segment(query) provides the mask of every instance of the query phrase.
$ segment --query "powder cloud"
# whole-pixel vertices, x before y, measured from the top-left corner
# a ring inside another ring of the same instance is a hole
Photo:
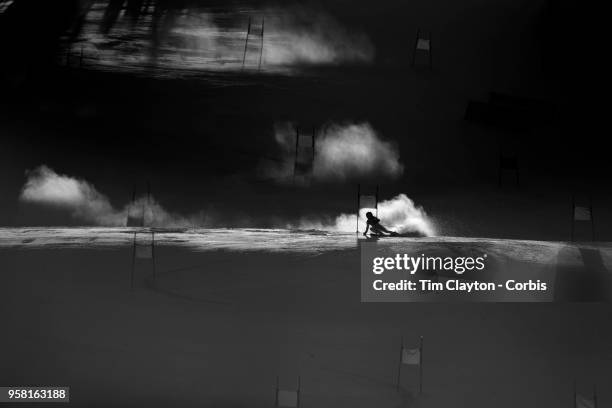
[[[341,24],[329,14],[300,7],[294,7],[290,9],[268,9],[264,11],[266,22],[266,40],[263,52],[265,63],[273,65],[325,64],[358,63],[372,62],[375,53],[374,47],[366,35],[356,30],[349,30]]]
[[[382,138],[369,123],[350,123],[348,124],[331,124],[324,127],[317,132],[312,176],[314,180],[322,182],[339,182],[372,178],[395,179],[403,175],[404,167],[400,160],[399,150],[395,144]],[[294,123],[281,123],[275,125],[275,139],[281,153],[281,159],[275,164],[266,164],[263,168],[264,175],[282,182],[293,181],[293,175],[295,156],[295,141],[296,135]]]
[[[99,28],[106,25],[104,12],[98,9],[90,9],[87,13],[86,23],[81,34],[83,41],[81,45],[87,61],[116,69],[140,71],[153,62],[159,67],[216,70],[265,70],[289,73],[295,72],[304,67],[371,63],[375,55],[375,47],[365,32],[355,27],[347,27],[324,10],[302,6],[289,6],[261,8],[228,7],[223,11],[193,6],[181,8],[168,4],[165,12],[159,14],[160,20],[154,25],[143,16],[141,23],[134,28],[129,15],[125,14],[112,24],[112,37]],[[252,28],[248,44],[245,43],[250,15]],[[154,36],[148,29],[153,26],[158,28]],[[261,36],[262,21],[264,26],[263,49]],[[150,43],[153,37],[159,40],[155,43]],[[150,50],[155,50],[152,58]]]
[[[390,199],[383,201],[378,204],[378,217],[383,225],[387,228],[400,234],[413,234],[425,236],[435,236],[437,233],[433,220],[429,217],[423,207],[415,205],[414,201],[404,194],[400,194]],[[340,214],[330,221],[322,220],[303,220],[297,225],[289,225],[293,228],[308,229],[329,230],[338,232],[355,233],[357,222],[357,214]],[[359,230],[363,232],[365,230],[366,212],[374,210],[369,208],[361,208],[359,215]]]
[[[89,182],[70,176],[56,173],[53,169],[43,165],[27,173],[27,179],[21,191],[20,198],[22,202],[65,209],[76,219],[90,225],[109,226],[126,226],[128,212],[131,217],[144,219],[145,225],[159,227],[190,227],[207,225],[209,220],[202,214],[184,216],[167,211],[152,197],[140,197],[119,209],[114,208],[107,197],[101,193]],[[437,233],[433,222],[422,207],[416,205],[406,194],[400,194],[394,198],[380,202],[378,206],[378,216],[384,226],[401,234],[413,233],[425,236],[433,236]],[[297,224],[288,225],[293,228],[326,230],[340,232],[356,232],[357,214],[341,214],[330,220],[303,220]],[[365,213],[372,209],[362,208],[359,215],[360,231],[365,230]]]
[[[400,161],[399,152],[396,146],[390,142],[382,140],[369,123],[365,123],[360,124],[340,125],[331,125],[325,128],[316,142],[316,152],[314,164],[314,177],[321,180],[337,180],[341,181],[349,179],[376,176],[393,179],[399,177],[403,172],[403,166]]]
[[[141,197],[119,209],[114,208],[107,197],[101,193],[90,183],[81,179],[57,173],[52,169],[44,165],[42,165],[31,171],[27,172],[27,179],[21,191],[20,200],[23,202],[65,209],[77,220],[90,224],[102,226],[126,226],[128,212],[132,217],[143,217],[146,225],[160,227],[188,227],[200,222],[200,217],[185,217],[166,211],[153,197],[149,198]]]

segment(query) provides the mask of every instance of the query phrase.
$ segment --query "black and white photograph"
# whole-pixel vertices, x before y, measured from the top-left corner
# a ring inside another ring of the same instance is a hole
[[[607,116],[593,95],[607,96],[595,75],[605,49],[596,47],[595,16],[604,10],[576,0],[83,0],[0,0],[0,407],[421,408],[612,407],[612,155],[603,123]]]

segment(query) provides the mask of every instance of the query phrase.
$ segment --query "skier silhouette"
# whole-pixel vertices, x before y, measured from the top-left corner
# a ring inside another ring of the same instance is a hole
[[[397,235],[397,233],[389,230],[380,224],[380,220],[374,216],[371,212],[367,212],[366,215],[367,220],[366,225],[366,230],[362,235],[367,236],[368,231],[371,230],[371,235],[382,236],[386,233],[390,235]]]

